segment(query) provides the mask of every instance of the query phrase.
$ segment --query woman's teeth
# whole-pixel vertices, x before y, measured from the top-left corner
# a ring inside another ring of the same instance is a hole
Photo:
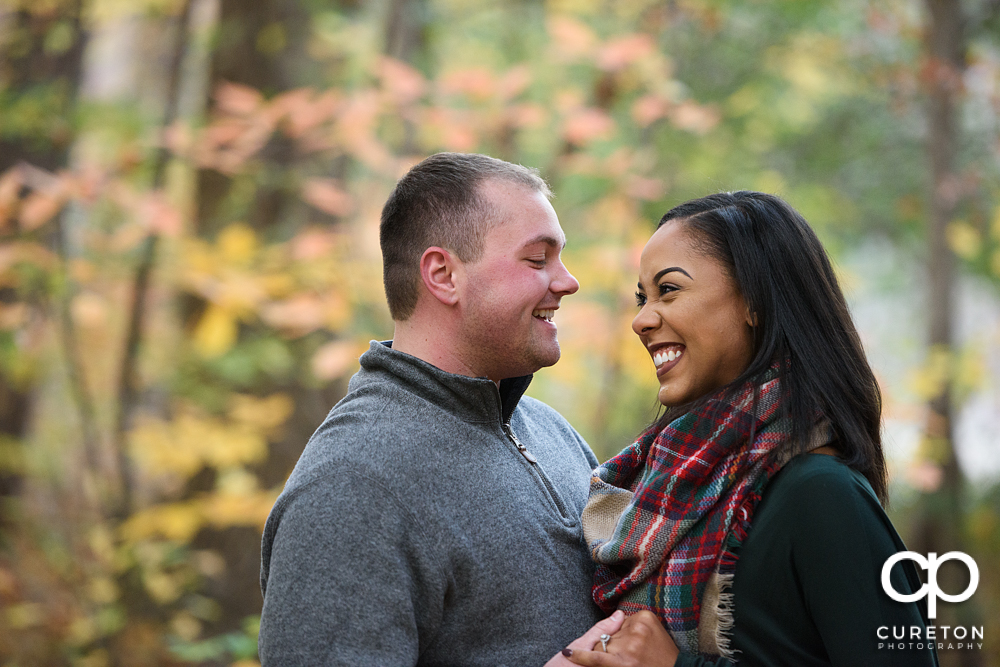
[[[659,351],[653,354],[654,365],[658,368],[664,364],[673,361],[681,356],[683,350],[671,350],[667,351]]]
[[[546,321],[551,322],[554,315],[555,309],[543,309],[533,311],[533,316],[542,319]]]

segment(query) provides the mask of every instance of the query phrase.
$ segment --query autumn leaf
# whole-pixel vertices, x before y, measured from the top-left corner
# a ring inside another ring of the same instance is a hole
[[[946,236],[949,245],[956,255],[967,260],[971,260],[979,255],[982,245],[981,235],[977,229],[964,220],[955,220],[949,224],[946,230]]]
[[[216,245],[221,259],[226,262],[239,265],[245,265],[253,259],[258,249],[258,241],[254,230],[244,223],[234,223],[229,225],[220,232],[216,240]]]
[[[356,366],[359,354],[358,345],[350,341],[333,341],[321,347],[313,356],[311,366],[313,374],[318,380],[331,381],[343,376],[351,369]]]
[[[502,100],[512,100],[525,92],[533,80],[533,76],[530,69],[527,65],[518,65],[508,70],[500,79],[497,84],[497,90]]]
[[[316,178],[311,178],[303,185],[302,196],[306,202],[320,210],[333,216],[342,217],[350,215],[354,208],[354,204],[350,195],[341,188],[337,181],[332,179]]]
[[[596,63],[599,68],[606,71],[618,71],[637,61],[650,56],[655,52],[655,45],[650,35],[640,34],[633,34],[620,37],[609,41],[600,48],[596,57]]]
[[[654,122],[666,116],[672,103],[658,95],[650,94],[642,96],[633,102],[631,110],[632,117],[639,126],[644,128],[649,126]]]
[[[410,104],[422,97],[427,87],[424,77],[411,65],[393,58],[383,56],[378,62],[377,71],[382,83],[383,89],[394,104],[401,105]]]
[[[225,113],[240,115],[248,115],[258,110],[263,105],[263,97],[260,92],[250,86],[229,82],[224,82],[215,89],[216,108]]]
[[[325,321],[324,305],[323,300],[314,295],[306,294],[300,294],[283,301],[270,303],[262,307],[260,315],[263,321],[293,337],[299,337],[307,334],[321,327]]]
[[[307,228],[298,233],[291,241],[291,257],[298,262],[315,260],[329,255],[337,244],[337,236],[325,230],[314,228]]]
[[[613,119],[603,110],[592,108],[583,108],[571,114],[565,121],[563,133],[567,141],[575,145],[585,145],[597,139],[607,138],[613,133],[615,126]]]
[[[238,329],[235,318],[230,311],[214,304],[210,304],[201,318],[191,338],[195,348],[203,357],[210,358],[220,356],[232,348],[236,341]]]
[[[691,101],[685,101],[672,108],[669,113],[670,120],[676,127],[697,134],[705,134],[719,123],[721,115],[715,108],[701,105]]]
[[[564,60],[571,60],[587,56],[595,49],[598,43],[598,39],[592,30],[580,21],[567,16],[553,16],[548,19],[546,23],[553,49],[557,57]]]
[[[490,70],[480,67],[451,70],[443,75],[439,82],[439,89],[442,94],[448,95],[463,94],[475,100],[485,100],[492,97],[497,87],[497,83],[493,74]]]
[[[19,217],[19,221],[24,231],[32,231],[42,226],[60,212],[66,202],[62,196],[53,195],[45,192],[35,191],[26,198],[21,205]]]

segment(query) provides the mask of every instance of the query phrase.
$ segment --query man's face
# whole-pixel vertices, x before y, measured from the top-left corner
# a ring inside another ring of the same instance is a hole
[[[545,196],[520,185],[493,179],[480,185],[480,194],[489,201],[499,214],[501,222],[487,234],[482,255],[478,261],[464,265],[466,279],[460,304],[465,335],[463,339],[472,368],[494,381],[529,374],[556,363],[560,356],[556,326],[552,319],[562,297],[577,291],[580,285],[562,263],[559,255],[566,240],[554,210]]]

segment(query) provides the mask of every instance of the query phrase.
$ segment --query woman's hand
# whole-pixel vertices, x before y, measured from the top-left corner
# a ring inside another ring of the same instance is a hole
[[[679,651],[671,637],[654,614],[648,611],[640,611],[626,619],[620,630],[613,634],[607,646],[607,654],[599,646],[594,650],[583,650],[570,646],[572,653],[568,657],[572,663],[589,667],[674,667]]]
[[[544,667],[572,667],[572,663],[565,657],[567,651],[588,650],[594,647],[602,634],[612,635],[620,629],[625,616],[623,612],[617,610],[612,615],[596,624],[582,636],[570,643],[568,647],[562,653],[558,654],[545,664]]]

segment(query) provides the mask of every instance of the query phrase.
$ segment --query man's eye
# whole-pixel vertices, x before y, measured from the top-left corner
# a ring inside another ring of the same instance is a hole
[[[646,298],[644,294],[636,292],[635,294],[636,302],[636,306],[640,307],[644,306],[646,302]]]
[[[545,266],[546,264],[546,259],[544,258],[528,258],[528,261],[538,266]]]

